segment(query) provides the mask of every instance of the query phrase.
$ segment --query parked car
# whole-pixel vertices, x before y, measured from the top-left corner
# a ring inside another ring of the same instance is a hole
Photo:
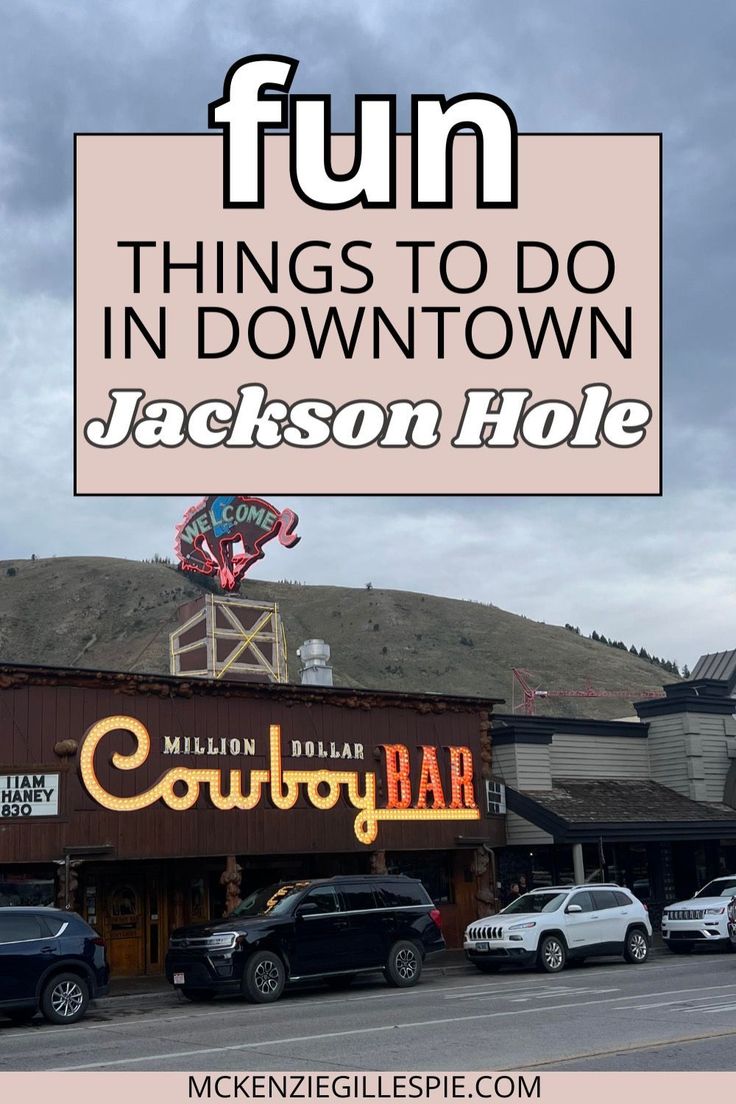
[[[18,1021],[31,1019],[39,1010],[50,1023],[70,1025],[83,1017],[91,1000],[108,991],[109,973],[104,943],[97,933],[77,914],[48,907],[5,907],[0,910],[0,1013]]]
[[[731,900],[736,894],[736,876],[725,876],[714,879],[701,888],[691,899],[675,902],[665,907],[662,918],[662,936],[669,949],[675,953],[690,953],[696,945],[730,947],[731,943],[729,930],[728,907]]]
[[[652,932],[646,908],[629,890],[614,884],[597,884],[551,887],[531,891],[518,898],[499,913],[474,922],[465,930],[464,945],[466,957],[483,972],[494,972],[504,965],[534,965],[549,973],[561,972],[568,960],[605,955],[622,955],[627,962],[637,964],[645,962],[648,956]]]
[[[176,929],[172,934],[166,959],[166,974],[169,981],[191,1001],[206,1000],[221,992],[238,992],[254,1003],[277,1001],[287,984],[307,979],[323,979],[332,987],[347,986],[356,975],[382,971],[389,985],[406,988],[419,982],[424,957],[445,948],[439,913],[421,882],[402,876],[343,876],[326,879],[285,882],[252,893],[228,919]]]
[[[732,946],[732,949],[736,950],[736,896],[732,896],[728,904],[727,909],[728,931]]]

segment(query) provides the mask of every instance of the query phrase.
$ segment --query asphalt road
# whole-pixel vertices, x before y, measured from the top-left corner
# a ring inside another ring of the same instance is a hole
[[[715,954],[684,959],[660,955],[639,967],[612,960],[593,961],[554,977],[526,971],[487,976],[461,968],[445,972],[427,970],[419,986],[409,990],[392,990],[380,979],[355,984],[349,992],[337,994],[319,988],[290,992],[275,1005],[253,1006],[231,997],[195,1007],[168,989],[102,999],[78,1025],[58,1029],[39,1020],[20,1028],[0,1019],[0,1071],[39,1070],[237,1071],[524,1070],[736,1070],[736,956]]]

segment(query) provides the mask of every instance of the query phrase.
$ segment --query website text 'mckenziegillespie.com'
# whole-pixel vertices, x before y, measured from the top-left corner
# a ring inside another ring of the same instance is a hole
[[[267,1074],[188,1075],[188,1099],[303,1100],[349,1100],[353,1101],[396,1100],[538,1099],[542,1096],[540,1076],[490,1073],[464,1074],[394,1073],[376,1074]]]

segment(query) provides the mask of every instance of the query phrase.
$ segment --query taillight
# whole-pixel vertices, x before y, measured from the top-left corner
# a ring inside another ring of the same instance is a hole
[[[648,913],[648,905],[644,902],[642,902],[643,906],[644,907],[646,912]]]
[[[435,908],[430,911],[430,917],[441,932],[442,929],[442,919],[441,914],[439,909]]]
[[[98,936],[91,941],[96,945],[105,948],[105,942],[103,938]]]

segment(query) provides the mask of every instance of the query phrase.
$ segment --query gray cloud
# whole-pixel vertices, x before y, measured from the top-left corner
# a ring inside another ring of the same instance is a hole
[[[351,129],[354,92],[397,91],[404,126],[409,92],[491,89],[513,105],[521,130],[663,130],[665,138],[665,499],[653,500],[350,500],[314,499],[300,503],[305,538],[297,553],[272,552],[260,573],[360,585],[373,575],[377,584],[483,598],[534,617],[579,623],[691,662],[700,649],[733,646],[734,567],[731,295],[735,273],[734,138],[736,11],[715,0],[699,5],[657,0],[644,5],[627,0],[508,3],[389,0],[347,4],[342,0],[278,0],[268,5],[229,0],[167,2],[27,0],[4,14],[0,75],[0,251],[4,259],[0,277],[0,479],[18,521],[0,533],[0,555],[110,553],[139,556],[166,551],[184,500],[74,500],[71,496],[71,137],[73,130],[205,130],[207,102],[219,94],[228,65],[247,52],[274,50],[299,57],[298,90],[332,92],[336,127]],[[33,519],[41,500],[50,514],[43,548]]]

